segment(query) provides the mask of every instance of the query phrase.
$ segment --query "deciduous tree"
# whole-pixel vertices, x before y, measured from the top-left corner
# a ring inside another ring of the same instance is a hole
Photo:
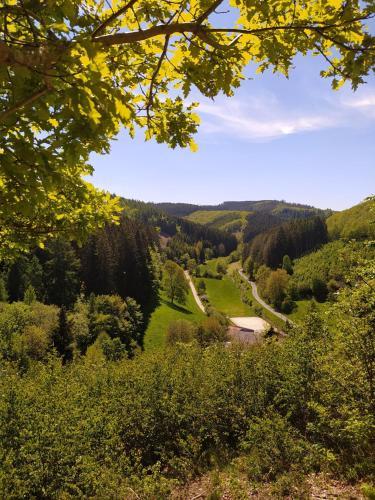
[[[173,305],[175,300],[180,303],[184,304],[186,301],[186,296],[188,292],[189,287],[182,268],[172,261],[168,260],[166,263],[164,268],[163,285],[167,295]]]

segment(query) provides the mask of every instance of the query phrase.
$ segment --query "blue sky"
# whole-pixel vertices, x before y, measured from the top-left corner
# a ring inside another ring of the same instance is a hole
[[[124,132],[113,142],[110,154],[105,156],[92,155],[91,162],[96,169],[92,180],[95,185],[125,197],[157,202],[164,201],[215,204],[227,200],[281,199],[339,210],[352,206],[371,194],[375,194],[375,78],[371,79],[354,94],[348,86],[338,91],[331,90],[330,81],[319,77],[319,71],[325,66],[321,60],[311,57],[297,58],[289,79],[269,72],[245,81],[233,99],[220,96],[214,102],[207,99],[200,99],[201,126],[196,139],[200,150],[196,153],[179,149],[171,150],[167,146],[145,141],[140,131],[132,141]]]

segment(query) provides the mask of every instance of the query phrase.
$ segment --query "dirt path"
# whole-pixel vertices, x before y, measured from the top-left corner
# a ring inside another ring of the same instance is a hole
[[[253,295],[256,301],[266,309],[273,314],[281,319],[286,322],[288,321],[291,323],[290,319],[289,319],[284,315],[283,314],[276,311],[259,296],[256,283],[250,280],[245,274],[242,269],[239,269],[238,271],[241,277],[251,285]]]
[[[205,314],[206,314],[206,311],[204,306],[197,292],[193,282],[188,272],[189,271],[184,271],[186,278],[190,286],[192,293],[197,304],[200,310]]]

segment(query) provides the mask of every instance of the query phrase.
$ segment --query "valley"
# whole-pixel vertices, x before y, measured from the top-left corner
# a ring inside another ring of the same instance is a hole
[[[128,487],[148,498],[185,498],[189,491],[201,491],[204,499],[219,494],[234,500],[258,491],[261,499],[326,491],[354,492],[359,498],[372,489],[361,480],[369,477],[363,456],[372,456],[369,421],[374,400],[371,376],[374,299],[372,282],[375,249],[372,243],[374,208],[371,199],[342,213],[317,213],[311,208],[299,208],[299,217],[278,218],[274,215],[246,211],[197,210],[184,217],[168,214],[153,204],[123,199],[120,223],[92,234],[82,248],[63,239],[50,240],[45,248],[3,264],[0,279],[0,354],[6,368],[0,386],[14,413],[0,413],[5,446],[15,447],[9,433],[14,417],[27,432],[28,438],[19,437],[23,450],[41,450],[40,433],[58,424],[59,430],[45,438],[57,452],[37,460],[51,468],[62,455],[69,465],[59,466],[64,473],[72,469],[68,459],[72,449],[64,443],[74,441],[73,450],[79,450],[84,442],[86,456],[95,457],[94,471],[102,473],[99,491],[111,489],[111,476],[105,477],[99,458],[103,453],[113,468],[119,456],[128,458],[119,477],[123,498],[128,498]],[[16,470],[13,461],[7,470],[25,471],[28,452],[22,451]],[[138,459],[153,468],[151,483],[149,473],[136,472]],[[348,423],[359,430],[354,441]],[[242,231],[233,233],[237,217]],[[93,434],[92,421],[101,431]],[[352,398],[347,388],[361,395]],[[364,468],[353,476],[353,467]],[[269,477],[276,464],[279,472]],[[135,445],[138,457],[131,456]],[[185,467],[196,472],[187,475]]]
[[[375,500],[375,204],[374,187],[375,55],[375,0],[187,0],[2,0],[0,8],[0,500],[293,500],[322,499]]]

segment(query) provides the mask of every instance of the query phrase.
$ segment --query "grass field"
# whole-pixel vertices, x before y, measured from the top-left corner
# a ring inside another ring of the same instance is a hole
[[[202,270],[206,270],[216,273],[216,268],[218,263],[221,262],[226,265],[227,265],[227,258],[225,257],[219,257],[207,261],[203,264],[199,265]]]
[[[186,218],[191,221],[224,230],[228,230],[232,232],[235,232],[240,230],[250,212],[246,211],[232,211],[228,210],[216,211],[210,211],[200,210],[189,214]]]
[[[290,320],[296,323],[301,323],[304,319],[308,311],[312,301],[310,300],[299,300],[301,301],[296,301],[297,307],[292,313],[286,315]],[[315,302],[319,312],[324,313],[329,308],[329,303],[321,303]]]
[[[252,308],[241,301],[240,293],[234,282],[226,276],[221,280],[206,278],[203,279],[206,285],[206,293],[212,305],[219,311],[230,317],[254,316],[255,314]]]
[[[189,293],[187,299],[186,304],[182,306],[178,304],[172,305],[162,291],[160,295],[160,303],[151,315],[147,330],[146,331],[144,341],[144,348],[148,351],[164,347],[167,329],[170,322],[182,319],[198,322],[204,318],[205,316],[201,310],[199,309],[189,287]]]

